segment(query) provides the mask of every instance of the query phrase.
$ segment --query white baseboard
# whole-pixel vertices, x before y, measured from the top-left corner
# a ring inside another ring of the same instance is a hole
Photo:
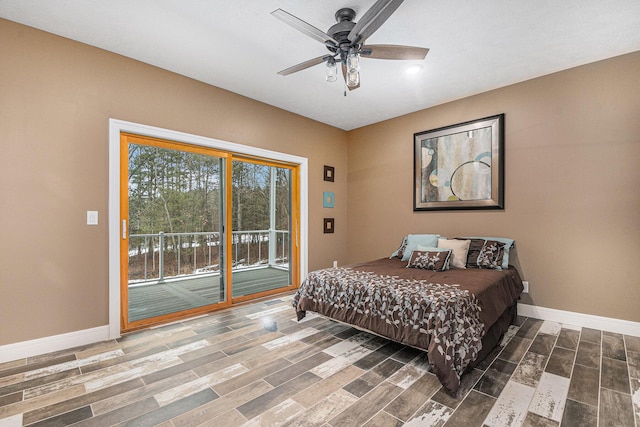
[[[0,363],[6,362],[71,348],[97,342],[109,340],[109,325],[52,336],[0,346]]]
[[[518,303],[518,315],[567,324],[623,334],[640,337],[640,323],[618,319],[566,311]]]

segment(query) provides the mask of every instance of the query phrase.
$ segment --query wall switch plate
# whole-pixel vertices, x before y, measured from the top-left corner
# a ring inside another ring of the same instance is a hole
[[[87,225],[98,225],[98,211],[87,211]]]
[[[530,282],[526,281],[521,282],[523,283],[524,290],[523,291],[524,293],[528,293],[529,289],[529,283]]]

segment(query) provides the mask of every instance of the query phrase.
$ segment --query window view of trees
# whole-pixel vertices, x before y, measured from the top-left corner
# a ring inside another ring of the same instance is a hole
[[[267,230],[270,226],[270,186],[271,168],[275,173],[276,199],[276,229],[285,230],[289,229],[289,169],[275,168],[264,165],[238,161],[233,161],[232,181],[233,199],[233,230]]]
[[[195,274],[219,270],[224,207],[223,188],[223,159],[194,153],[137,144],[129,144],[129,281],[154,279],[185,274]],[[263,263],[268,257],[269,231],[272,227],[270,203],[275,195],[275,229],[284,232],[272,234],[279,243],[276,257],[282,262],[288,257],[288,237],[290,209],[290,170],[242,161],[232,161],[232,209],[233,241],[232,255],[234,265]],[[275,182],[275,193],[271,191],[271,182]]]
[[[157,233],[161,231],[173,233],[182,232],[220,232],[220,181],[221,163],[219,158],[185,152],[135,144],[129,144],[129,222],[130,234]]]
[[[233,247],[234,266],[247,266],[269,262],[283,264],[288,263],[290,216],[290,173],[288,169],[240,161],[233,161],[232,182],[233,205],[232,203]],[[269,241],[274,245],[273,259],[269,259]],[[273,225],[271,221],[271,203],[274,204],[275,213]],[[272,182],[274,187],[272,192]]]
[[[221,225],[221,159],[193,153],[137,144],[129,144],[129,281],[154,279],[219,269]]]

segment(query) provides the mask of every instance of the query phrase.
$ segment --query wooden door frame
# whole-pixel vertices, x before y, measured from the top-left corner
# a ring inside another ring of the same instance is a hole
[[[300,279],[306,275],[308,266],[308,162],[307,158],[215,139],[110,118],[109,123],[109,307],[109,338],[113,339],[121,336],[120,321],[121,296],[120,285],[121,276],[120,267],[121,216],[120,188],[122,179],[120,169],[121,158],[120,147],[120,137],[123,132],[143,136],[210,148],[252,158],[261,158],[296,165],[295,169],[298,176],[298,188],[294,188],[293,198],[297,197],[298,209],[297,239],[294,240],[298,248],[299,260],[296,273],[293,277],[295,288],[299,285]]]

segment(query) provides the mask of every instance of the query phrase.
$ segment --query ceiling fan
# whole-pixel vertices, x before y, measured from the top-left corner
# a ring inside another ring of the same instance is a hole
[[[337,81],[337,62],[341,64],[343,76],[349,91],[360,87],[360,58],[399,60],[423,60],[430,49],[420,47],[396,45],[376,44],[365,45],[365,41],[390,17],[404,0],[378,0],[365,13],[358,22],[353,21],[357,13],[352,8],[341,8],[336,12],[335,17],[337,23],[330,27],[326,33],[291,14],[281,9],[273,10],[272,15],[308,36],[323,43],[331,53],[311,59],[278,72],[279,75],[285,76],[311,67],[326,62],[326,81]]]

